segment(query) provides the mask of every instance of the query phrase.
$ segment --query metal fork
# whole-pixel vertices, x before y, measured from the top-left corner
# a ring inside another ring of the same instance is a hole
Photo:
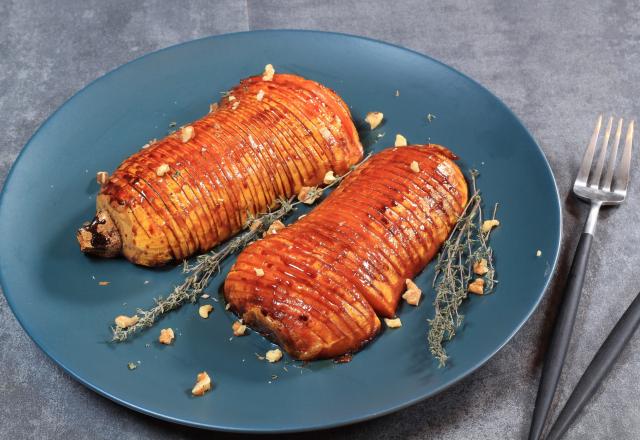
[[[540,439],[564,363],[573,328],[597,220],[601,207],[607,205],[619,205],[625,200],[629,181],[634,125],[632,120],[628,125],[623,153],[618,165],[617,158],[623,123],[622,118],[618,122],[608,162],[606,173],[602,176],[606,162],[613,122],[612,116],[608,120],[596,163],[594,163],[598,140],[602,125],[602,115],[600,115],[584,155],[580,169],[574,183],[573,192],[579,198],[590,203],[590,211],[577,247],[566,285],[565,291],[555,324],[544,364],[529,433],[529,440],[536,440]]]

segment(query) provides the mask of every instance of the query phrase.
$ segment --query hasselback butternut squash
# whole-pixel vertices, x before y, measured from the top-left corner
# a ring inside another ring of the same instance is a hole
[[[468,190],[463,174],[453,161],[455,156],[444,147],[433,145],[416,145],[388,149],[375,155],[357,169],[313,211],[290,226],[251,244],[239,256],[224,284],[224,294],[232,309],[250,326],[276,341],[294,357],[303,360],[334,357],[358,350],[375,336],[381,327],[378,316],[393,317],[407,279],[412,279],[432,259],[449,234],[467,202]]]
[[[274,74],[267,69],[264,74],[246,79],[227,93],[209,114],[161,140],[147,146],[124,161],[102,186],[98,196],[96,217],[78,230],[77,236],[82,252],[105,257],[123,255],[134,263],[147,266],[156,266],[206,251],[241,230],[248,217],[273,208],[279,197],[290,197],[298,193],[303,186],[317,186],[329,170],[341,175],[362,158],[362,148],[348,108],[336,93],[316,82],[288,74]]]

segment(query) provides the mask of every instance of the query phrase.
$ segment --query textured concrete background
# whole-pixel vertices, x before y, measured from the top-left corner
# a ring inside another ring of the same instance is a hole
[[[342,429],[303,435],[309,437],[414,439],[504,439],[525,438],[549,329],[586,207],[565,196],[598,111],[629,117],[640,117],[640,3],[613,0],[593,2],[459,0],[442,4],[416,0],[392,3],[369,0],[348,2],[204,1],[52,1],[0,0],[0,109],[4,134],[0,139],[0,185],[27,138],[65,100],[90,81],[121,64],[153,50],[207,35],[261,28],[308,28],[359,34],[392,42],[430,55],[470,75],[496,93],[522,119],[547,154],[557,178],[564,205],[565,239],[558,274],[540,309],[515,338],[482,369],[440,395],[396,414]],[[0,296],[0,438],[99,439],[172,439],[212,437],[211,433],[175,426],[129,411],[82,387],[51,362],[25,334]],[[563,402],[609,330],[640,287],[638,214],[640,206],[640,176],[636,171],[628,205],[602,215],[572,344],[557,400]],[[572,439],[636,439],[640,437],[640,336],[636,336],[611,375],[566,437]],[[216,438],[233,438],[238,436],[216,434]]]

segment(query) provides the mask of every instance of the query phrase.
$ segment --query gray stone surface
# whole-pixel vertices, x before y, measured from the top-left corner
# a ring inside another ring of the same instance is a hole
[[[80,1],[48,2],[0,0],[0,106],[4,135],[0,140],[0,183],[30,134],[67,98],[96,77],[144,53],[198,37],[234,31],[264,28],[308,28],[359,34],[392,42],[430,55],[469,74],[497,94],[523,120],[544,149],[556,175],[564,203],[565,238],[559,271],[541,307],[518,335],[482,369],[440,395],[395,414],[350,427],[310,434],[303,437],[492,439],[525,438],[549,329],[586,206],[566,197],[579,158],[598,111],[640,117],[640,8],[638,2],[605,0],[597,2],[458,0],[444,4],[414,0],[401,2],[351,1],[252,1],[244,2]],[[171,439],[211,437],[212,433],[176,426],[129,411],[85,389],[52,363],[23,332],[0,294],[0,439],[38,438]],[[557,400],[563,403],[596,349],[640,287],[637,259],[639,244],[640,176],[635,173],[629,205],[602,215],[575,333]],[[567,439],[636,439],[640,437],[640,336],[636,336],[608,379],[568,435]]]

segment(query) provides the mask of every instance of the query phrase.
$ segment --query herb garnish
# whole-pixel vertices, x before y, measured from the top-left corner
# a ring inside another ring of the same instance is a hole
[[[480,192],[476,187],[476,178],[478,174],[477,170],[472,170],[472,194],[468,203],[447,240],[444,244],[439,254],[435,269],[433,284],[435,288],[436,297],[434,302],[435,314],[434,318],[429,320],[428,342],[431,353],[438,361],[440,367],[445,366],[448,357],[442,343],[452,340],[465,317],[459,313],[459,308],[463,301],[468,295],[468,284],[474,276],[473,269],[473,263],[485,258],[487,262],[488,271],[484,276],[484,294],[491,293],[496,282],[493,261],[493,251],[489,244],[490,231],[483,233],[481,227],[483,222],[482,215],[482,198]],[[496,203],[493,213],[494,220],[498,204]]]

